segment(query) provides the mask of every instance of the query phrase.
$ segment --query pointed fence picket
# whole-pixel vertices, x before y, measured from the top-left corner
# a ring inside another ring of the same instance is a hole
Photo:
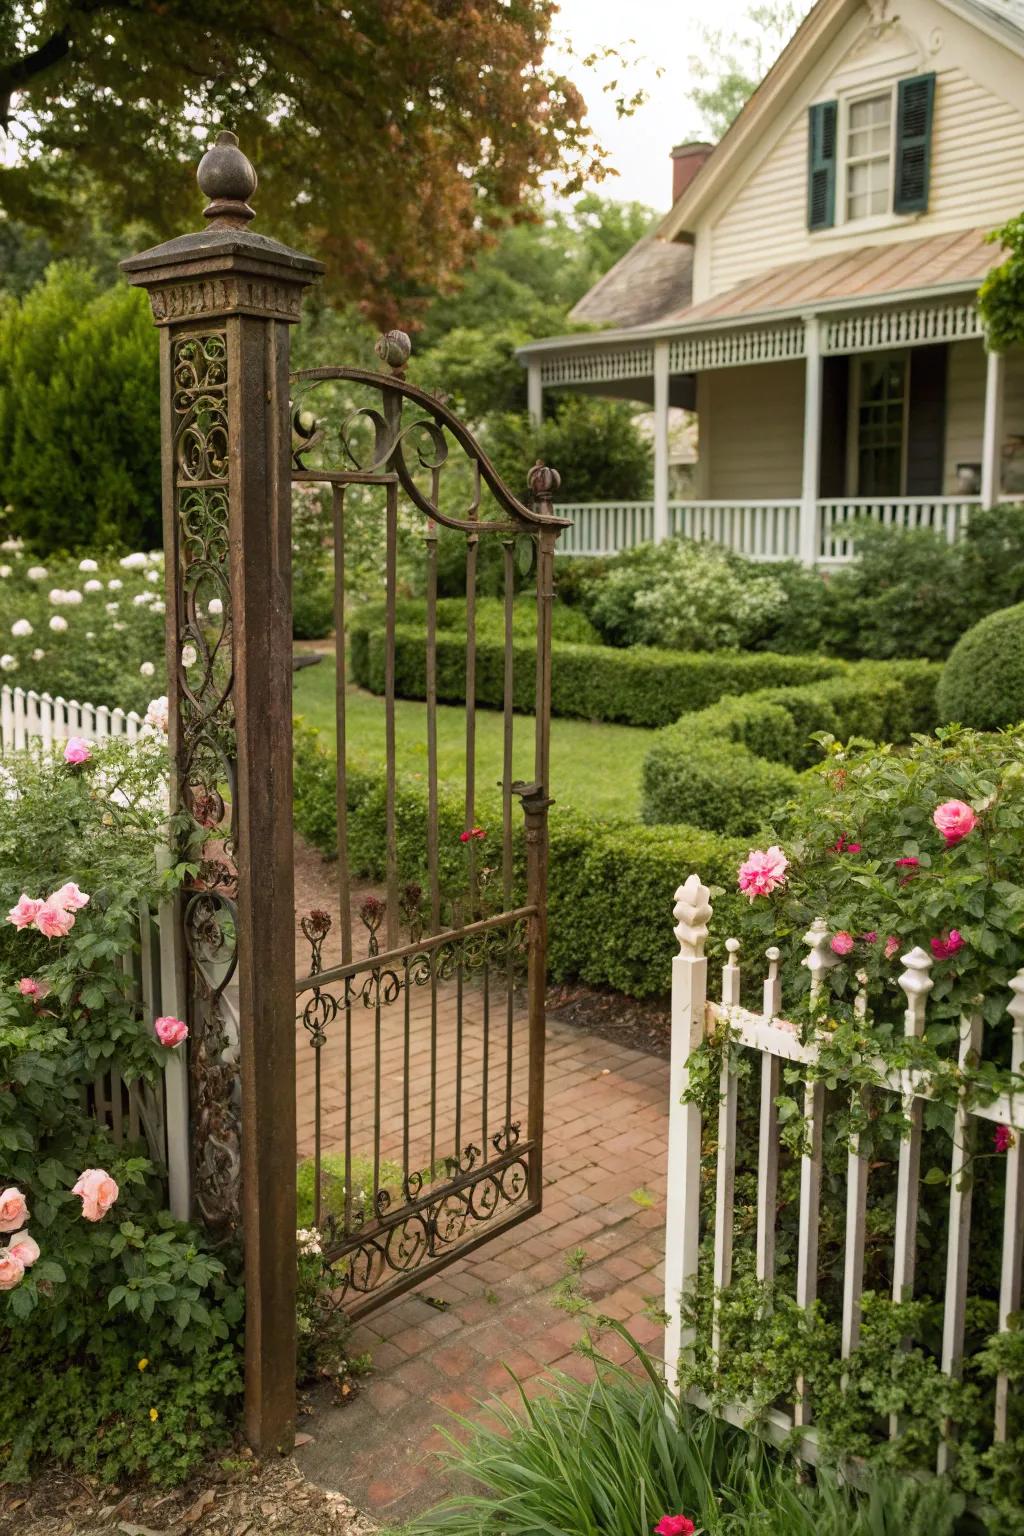
[[[181,1219],[189,1217],[191,1201],[189,1150],[187,1063],[182,1050],[168,1051],[162,1083],[155,1088],[140,1082],[126,1083],[115,1070],[100,1075],[89,1087],[84,1098],[91,1114],[109,1129],[117,1145],[144,1139],[155,1162],[167,1169],[168,1208]],[[0,756],[17,753],[47,752],[76,734],[97,741],[121,738],[136,741],[145,722],[136,712],[76,701],[4,684],[0,689]],[[160,1015],[184,1016],[183,984],[175,947],[173,913],[169,905],[154,913],[140,905],[139,949],[127,973],[141,1012],[150,1025]]]
[[[709,889],[693,873],[677,891],[674,910],[679,948],[673,966],[665,1290],[665,1370],[669,1384],[677,1385],[680,1363],[695,1341],[684,1315],[683,1299],[696,1297],[704,1283],[712,1286],[711,1355],[717,1359],[721,1345],[721,1306],[733,1278],[734,1195],[737,1163],[737,1054],[745,1049],[760,1055],[760,1106],[757,1138],[755,1272],[759,1281],[774,1281],[779,1159],[778,1100],[782,1063],[812,1066],[819,1060],[819,1044],[783,1015],[778,948],[769,947],[759,1014],[740,1005],[740,943],[728,938],[720,1002],[708,999],[705,949],[712,912]],[[980,1121],[1011,1128],[1014,1140],[1007,1153],[998,1326],[1005,1332],[1020,1308],[1024,1286],[1024,1097],[1006,1092],[985,1104],[961,1096],[955,1115],[951,1157],[941,1369],[957,1377],[963,1368],[971,1234],[971,1147]],[[900,1099],[906,1123],[897,1169],[892,1295],[895,1302],[913,1297],[921,1173],[922,1111],[931,1091],[928,1075],[920,1070],[895,1070],[878,1057],[870,1063],[878,1086],[859,1090],[866,1110],[876,1092]],[[812,1307],[817,1294],[825,1084],[808,1074],[804,1083],[795,1294],[800,1306]],[[704,1039],[728,1027],[730,1046],[724,1053],[719,1095],[711,1273],[705,1277],[700,1264],[702,1116],[699,1104],[685,1101],[691,1055]],[[848,1154],[840,1357],[850,1359],[859,1345],[870,1169],[855,1135]],[[905,995],[904,1032],[909,1040],[924,1035],[933,959],[922,948],[903,954],[899,985]],[[817,1457],[812,1404],[804,1382],[798,1379],[793,1413],[772,1407],[760,1422],[779,1441],[799,1430],[801,1455],[812,1462]],[[825,921],[817,918],[804,938],[813,999],[836,960]],[[1007,1011],[1012,1022],[1011,1068],[1016,1077],[1024,1073],[1024,968],[1012,981]],[[958,1059],[960,1068],[979,1058],[984,1040],[980,1012],[962,1018]],[[993,1439],[1007,1440],[1010,1383],[1001,1375],[996,1384]],[[947,1470],[956,1456],[956,1425],[945,1425],[936,1470]],[[721,1410],[733,1423],[749,1423],[750,1410],[740,1401]],[[854,1009],[867,1013],[866,978],[861,976]],[[706,1409],[712,1405],[700,1392],[688,1395]],[[901,1427],[894,1416],[888,1428],[894,1438]]]

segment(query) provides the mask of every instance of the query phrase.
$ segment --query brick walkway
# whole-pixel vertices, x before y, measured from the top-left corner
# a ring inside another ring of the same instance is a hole
[[[566,1273],[565,1256],[578,1247],[587,1251],[582,1288],[609,1315],[625,1320],[641,1342],[657,1344],[661,1330],[643,1311],[652,1297],[660,1306],[667,1114],[667,1063],[554,1022],[548,1026],[544,1211],[358,1325],[352,1347],[372,1352],[374,1371],[353,1403],[343,1407],[324,1405],[303,1426],[315,1439],[296,1454],[305,1473],[324,1486],[340,1490],[386,1527],[435,1502],[445,1491],[434,1454],[444,1443],[437,1427],[451,1411],[479,1419],[479,1403],[494,1395],[517,1402],[506,1366],[527,1383],[550,1366],[578,1377],[590,1369],[572,1350],[580,1325],[552,1304],[552,1291]],[[505,1018],[493,1007],[485,1096],[481,994],[466,990],[462,1142],[503,1123]],[[404,1082],[404,1015],[400,1004],[382,1015],[382,1119],[398,1128],[382,1139],[381,1156],[402,1158],[400,1119]],[[410,1006],[410,1100],[417,1105],[409,1166],[426,1166],[423,1148],[429,1144],[429,1096],[416,1088],[429,1081],[430,1020],[429,991]],[[355,1034],[354,1147],[364,1152],[372,1138],[372,1010]],[[437,1125],[450,1128],[454,1102],[453,987],[439,995]],[[338,1149],[344,1120],[340,1036],[323,1049],[325,1151]],[[310,1151],[313,1122],[313,1053],[299,1030],[299,1151]],[[520,1108],[523,1020],[516,1016],[514,1112]],[[424,1298],[448,1302],[441,1311]]]

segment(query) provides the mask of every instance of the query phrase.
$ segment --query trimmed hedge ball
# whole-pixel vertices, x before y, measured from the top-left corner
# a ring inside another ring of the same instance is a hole
[[[994,730],[1024,721],[1024,603],[988,615],[966,632],[954,648],[944,667],[938,689],[938,706],[941,719],[982,730]]]

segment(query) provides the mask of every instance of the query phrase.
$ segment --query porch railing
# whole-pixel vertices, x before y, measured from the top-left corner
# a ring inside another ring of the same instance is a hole
[[[743,500],[683,500],[668,502],[669,534],[718,543],[748,557],[765,561],[800,558],[801,502],[799,498]],[[854,520],[868,518],[884,526],[935,528],[953,542],[961,533],[973,508],[981,507],[981,497],[938,496],[934,497],[832,498],[817,501],[819,560],[827,564],[847,562],[856,556],[850,534]],[[607,556],[654,539],[654,503],[634,501],[559,505],[558,514],[574,520],[559,542],[559,553],[581,556]]]

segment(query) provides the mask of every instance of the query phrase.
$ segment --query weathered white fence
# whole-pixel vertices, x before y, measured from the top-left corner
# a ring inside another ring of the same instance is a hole
[[[712,914],[708,889],[694,873],[676,892],[674,932],[681,948],[673,963],[671,1071],[665,1286],[665,1366],[670,1383],[677,1380],[681,1358],[694,1342],[692,1327],[684,1321],[682,1298],[712,1294],[711,1355],[717,1354],[720,1337],[717,1313],[733,1275],[734,1191],[737,1162],[737,1050],[753,1051],[760,1060],[760,1105],[756,1191],[756,1277],[761,1282],[773,1282],[780,1142],[777,1106],[782,1062],[815,1064],[820,1048],[781,1014],[780,950],[768,948],[760,1013],[740,1006],[739,941],[727,939],[720,1002],[708,1000],[705,946]],[[1024,1101],[1004,1093],[986,1105],[961,1099],[956,1111],[949,1174],[949,1210],[941,1369],[958,1376],[964,1355],[972,1195],[967,1169],[975,1120],[1011,1127],[1016,1134],[1007,1152],[998,1324],[1002,1331],[1021,1304],[1024,1224]],[[917,1239],[923,1108],[931,1093],[927,1073],[892,1070],[879,1059],[872,1064],[881,1091],[900,1097],[907,1123],[898,1159],[892,1295],[896,1302],[913,1297]],[[717,1174],[714,1210],[712,1274],[700,1269],[702,1113],[699,1104],[682,1101],[689,1082],[688,1061],[702,1041],[725,1021],[734,1045],[723,1057],[717,1127]],[[825,1088],[820,1077],[805,1081],[795,1292],[799,1306],[812,1307],[817,1293]],[[854,1136],[848,1155],[841,1352],[848,1359],[859,1343],[869,1169]],[[916,947],[903,956],[899,984],[906,997],[904,1028],[907,1038],[923,1037],[933,958]],[[794,1412],[772,1409],[764,1419],[766,1429],[780,1438],[800,1429],[802,1454],[814,1459],[813,1403],[799,1381]],[[825,922],[819,918],[805,936],[812,999],[821,991],[826,973],[836,963]],[[1013,979],[1006,1010],[1012,1021],[1011,1071],[1024,1071],[1024,969]],[[959,1067],[982,1051],[982,1020],[979,1012],[961,1020]],[[998,1443],[1007,1439],[1008,1382],[997,1378],[993,1437]],[[954,1454],[952,1426],[938,1451],[938,1470],[943,1471]],[[741,1424],[751,1416],[743,1403],[735,1403],[727,1416]]]
[[[162,1083],[158,1088],[139,1082],[128,1084],[113,1069],[97,1078],[86,1091],[86,1106],[98,1121],[108,1126],[117,1145],[144,1137],[154,1161],[167,1169],[168,1208],[181,1219],[189,1217],[191,1203],[189,1145],[187,1059],[182,1048],[167,1052]],[[49,749],[76,734],[95,741],[119,737],[136,740],[144,723],[136,712],[88,704],[6,685],[0,688],[0,751],[6,754]],[[154,912],[140,902],[138,951],[126,967],[134,996],[149,1027],[161,1015],[184,1017],[184,991],[175,956],[173,910],[169,904]]]
[[[0,689],[0,752],[25,751],[37,742],[43,749],[77,734],[94,740],[125,737],[131,741],[137,738],[143,725],[143,718],[133,711],[94,705],[4,684]]]

